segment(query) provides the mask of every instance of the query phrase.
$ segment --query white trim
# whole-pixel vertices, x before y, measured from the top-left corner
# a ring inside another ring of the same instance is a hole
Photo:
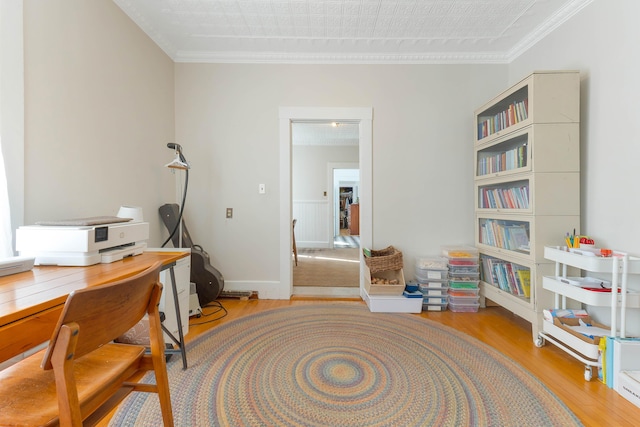
[[[293,293],[292,269],[293,265],[291,253],[292,229],[291,225],[292,217],[291,168],[291,122],[299,120],[347,120],[359,123],[360,210],[360,239],[362,247],[371,247],[372,241],[372,133],[373,108],[291,107],[280,107],[279,111],[280,129],[280,278],[277,295],[284,296],[288,299]],[[361,254],[360,287],[363,287],[363,262]]]
[[[358,287],[324,287],[302,286],[295,286],[294,289],[296,296],[323,297],[360,297],[360,291]]]
[[[0,117],[0,130],[2,142],[2,153],[4,157],[9,199],[11,210],[11,234],[15,241],[13,230],[24,224],[25,186],[25,151],[24,56],[24,31],[23,0],[2,0],[0,6]],[[16,247],[13,241],[12,248]]]
[[[224,290],[233,292],[234,291],[241,292],[252,291],[250,292],[257,291],[259,299],[289,299],[290,295],[286,293],[283,293],[277,281],[231,281],[225,280],[224,286]]]
[[[282,53],[274,52],[235,52],[181,51],[173,52],[163,41],[150,36],[176,63],[233,63],[256,64],[394,64],[507,64],[511,61],[506,54],[498,52],[452,52],[412,53],[356,53],[352,54],[340,53],[296,53],[286,52]]]

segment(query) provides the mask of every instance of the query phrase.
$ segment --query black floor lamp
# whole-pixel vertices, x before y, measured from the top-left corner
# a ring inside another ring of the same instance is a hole
[[[182,219],[186,198],[188,186],[190,165],[188,163],[182,152],[182,147],[176,143],[168,143],[167,147],[174,150],[176,155],[174,159],[169,163],[164,166],[172,169],[185,170],[185,179],[184,188],[180,205],[179,214],[174,228],[171,232],[169,236],[162,245],[163,248],[173,237],[182,223]],[[178,240],[182,243],[182,239]]]

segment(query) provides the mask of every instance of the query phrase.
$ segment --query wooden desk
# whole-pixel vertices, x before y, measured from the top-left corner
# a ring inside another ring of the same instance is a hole
[[[111,263],[80,267],[36,266],[31,271],[0,277],[0,362],[7,360],[28,350],[50,339],[67,297],[74,290],[103,284],[129,277],[147,268],[159,260],[166,269],[172,267],[178,259],[191,255],[187,252],[159,252],[148,252]]]

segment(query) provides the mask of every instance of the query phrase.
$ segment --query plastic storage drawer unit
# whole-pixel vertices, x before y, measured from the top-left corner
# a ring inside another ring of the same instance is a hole
[[[449,289],[448,285],[448,281],[442,281],[440,282],[432,282],[428,284],[420,284],[419,287],[420,292],[425,296],[437,296],[448,295],[448,291]]]
[[[445,311],[447,308],[447,303],[443,303],[441,304],[423,304],[422,309],[422,311]]]
[[[451,302],[450,301],[449,306],[450,310],[454,312],[477,312],[480,304],[478,302],[474,303],[462,304],[455,304]]]
[[[479,288],[450,288],[448,291],[449,296],[452,297],[474,297],[478,298],[479,296]]]

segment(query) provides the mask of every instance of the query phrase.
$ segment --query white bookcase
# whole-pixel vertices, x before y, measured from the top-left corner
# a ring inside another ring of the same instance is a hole
[[[542,276],[553,274],[554,264],[544,258],[544,247],[563,243],[566,232],[579,231],[580,223],[580,76],[578,71],[540,71],[531,74],[475,111],[475,217],[476,245],[480,251],[481,269],[480,295],[482,304],[489,300],[506,308],[532,324],[532,334],[535,341],[542,326],[542,310],[553,306],[553,294],[543,290]],[[526,290],[527,275],[531,284]]]

